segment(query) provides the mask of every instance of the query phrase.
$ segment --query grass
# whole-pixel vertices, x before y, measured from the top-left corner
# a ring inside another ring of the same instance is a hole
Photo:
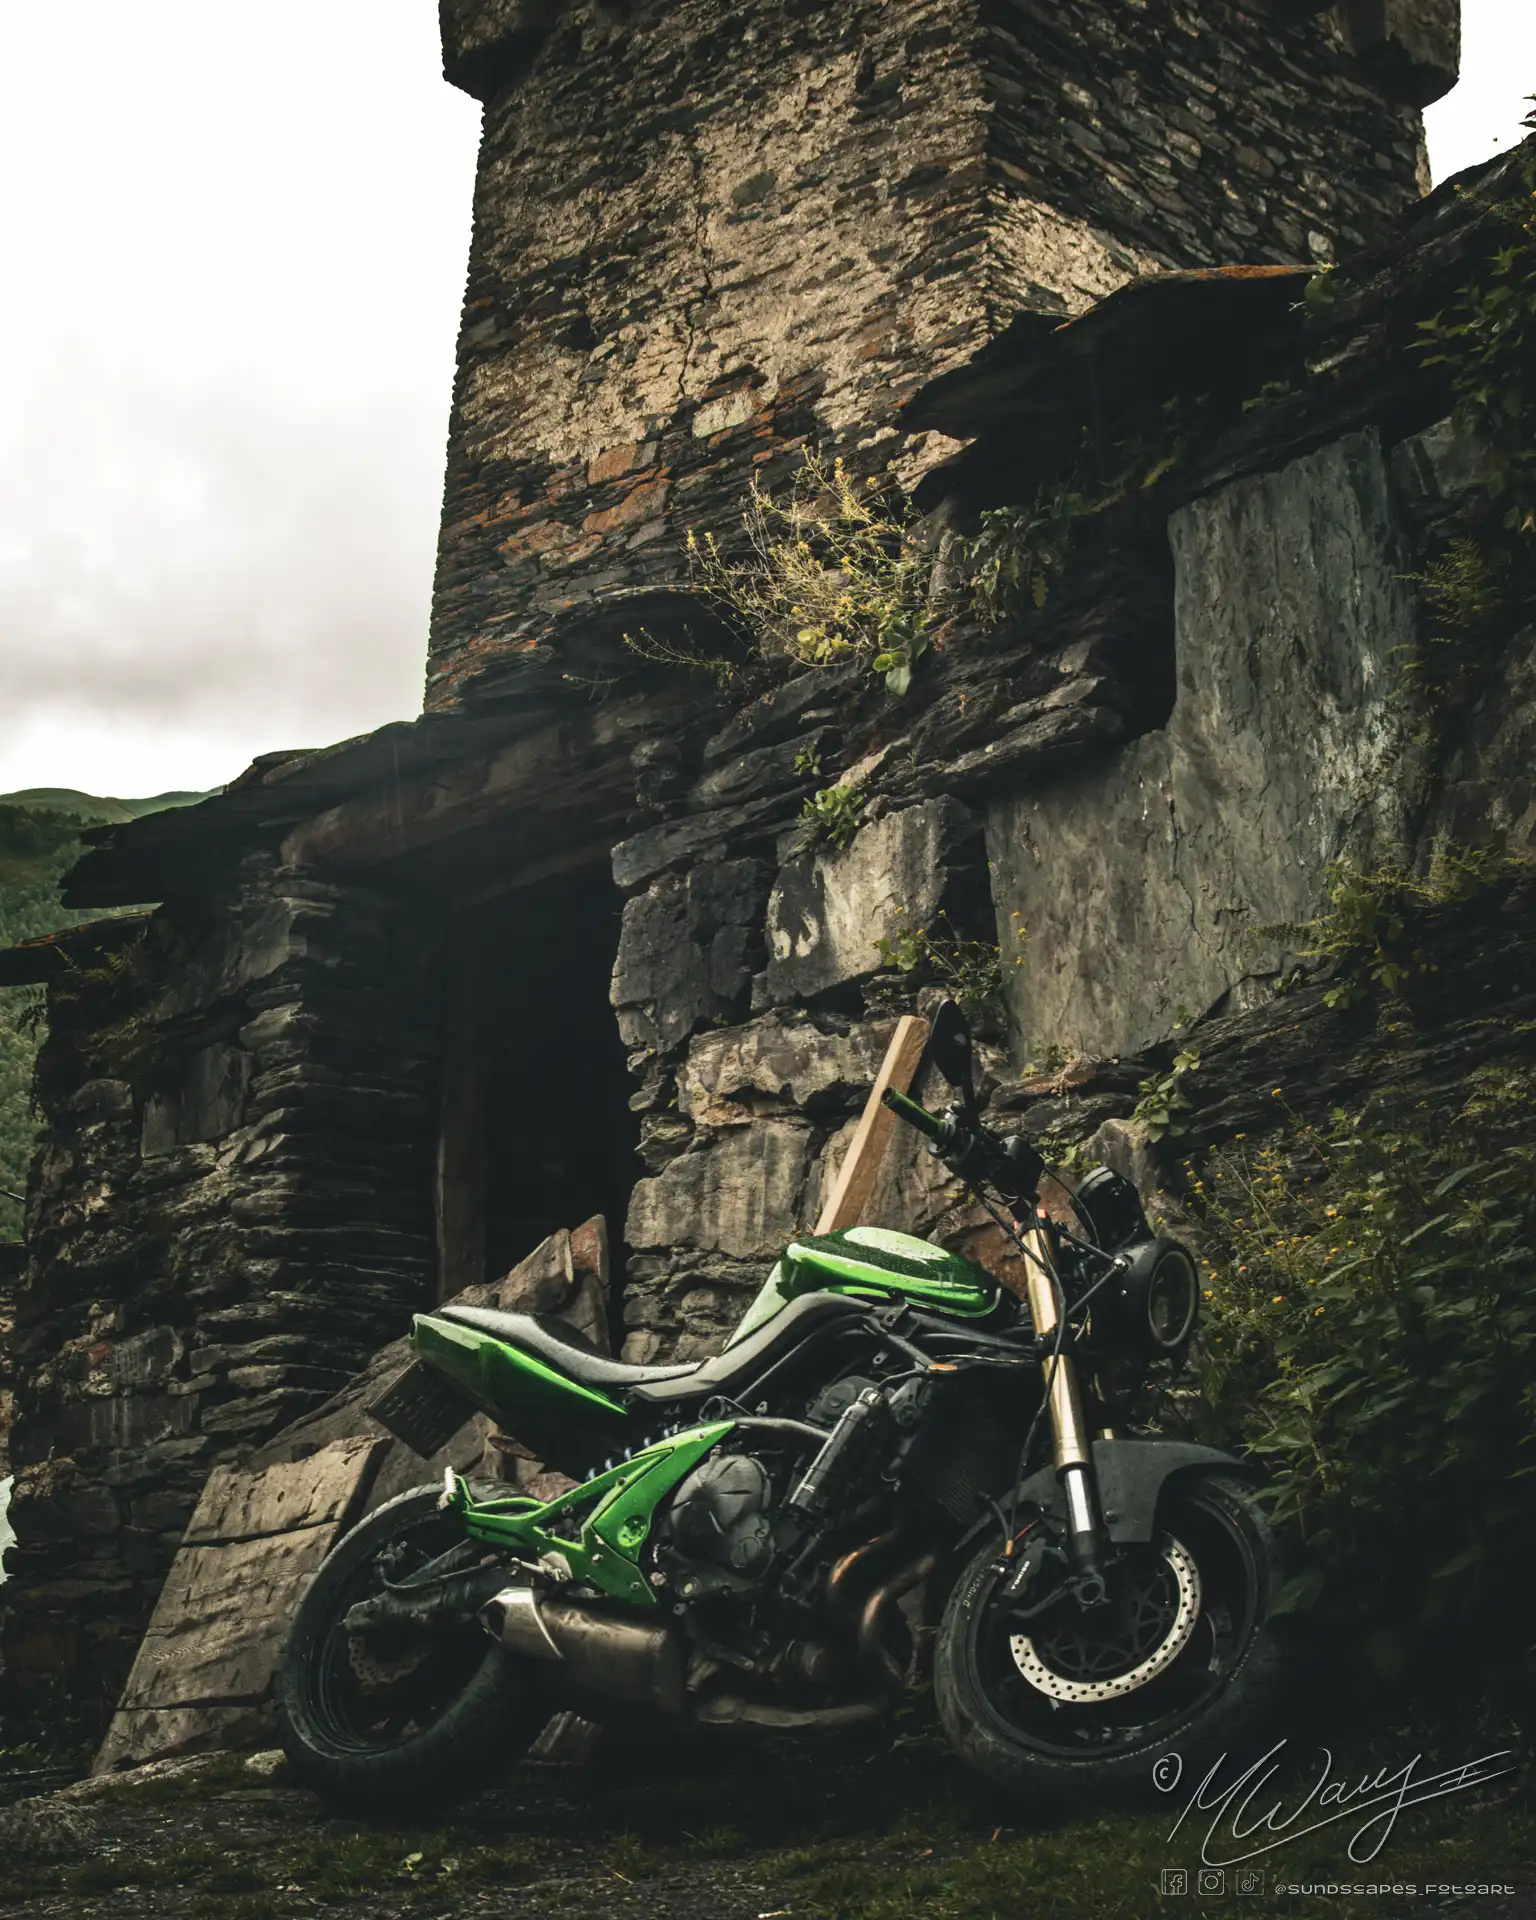
[[[464,1810],[454,1825],[430,1830],[372,1827],[327,1818],[313,1802],[255,1791],[237,1760],[87,1804],[85,1818],[103,1823],[101,1843],[58,1864],[6,1873],[9,1896],[116,1896],[128,1910],[192,1913],[214,1920],[282,1920],[318,1909],[372,1915],[467,1913],[498,1889],[523,1889],[529,1912],[598,1912],[666,1881],[701,1910],[748,1892],[753,1912],[794,1920],[1010,1920],[1035,1911],[1059,1920],[1149,1920],[1152,1915],[1226,1911],[1222,1902],[1160,1892],[1164,1869],[1198,1870],[1206,1817],[1170,1837],[1195,1781],[1148,1811],[1097,1813],[1008,1804],[962,1776],[924,1717],[903,1715],[894,1752],[845,1742],[684,1745],[661,1736],[610,1737],[595,1770],[567,1801],[535,1782]],[[1473,1879],[1522,1882],[1532,1863],[1530,1790],[1522,1775],[1405,1811],[1377,1860],[1352,1865],[1346,1847],[1363,1817],[1352,1816],[1259,1861],[1267,1888],[1233,1910],[1260,1920],[1333,1920],[1341,1900],[1276,1893],[1276,1880],[1415,1884]],[[1514,1737],[1487,1720],[1437,1732],[1409,1723],[1340,1743],[1328,1777],[1353,1787],[1423,1751],[1422,1774],[1489,1752]],[[1289,1814],[1318,1781],[1318,1748],[1299,1732],[1283,1775],[1250,1809],[1251,1825],[1278,1799]],[[149,1812],[153,1830],[133,1831]]]
[[[1163,1870],[1184,1868],[1193,1886],[1199,1866],[1199,1838],[1169,1841],[1166,1822],[1144,1817],[1092,1823],[1076,1822],[1054,1834],[989,1838],[929,1862],[861,1857],[805,1873],[780,1871],[774,1880],[775,1904],[797,1920],[1007,1920],[1027,1911],[1048,1912],[1056,1920],[1145,1920],[1148,1914],[1188,1912],[1190,1899],[1162,1893]],[[1388,1849],[1385,1861],[1353,1866],[1336,1829],[1285,1848],[1257,1863],[1267,1892],[1249,1895],[1241,1911],[1257,1920],[1282,1915],[1298,1920],[1339,1913],[1338,1895],[1309,1899],[1276,1892],[1277,1883],[1424,1883],[1512,1876],[1516,1862],[1528,1858],[1528,1819],[1492,1818],[1486,1810],[1473,1824],[1449,1810],[1438,1815],[1419,1838]],[[1236,1866],[1227,1867],[1225,1893],[1235,1893]]]

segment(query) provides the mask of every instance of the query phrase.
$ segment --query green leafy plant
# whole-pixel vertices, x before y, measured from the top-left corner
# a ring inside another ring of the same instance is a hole
[[[801,814],[809,844],[844,848],[850,843],[861,825],[867,797],[861,789],[837,785],[818,791],[803,803]]]
[[[1287,380],[1271,380],[1262,384],[1257,393],[1243,401],[1241,410],[1243,414],[1259,411],[1293,397],[1299,391],[1294,382]]]
[[[1437,626],[1457,635],[1474,634],[1487,627],[1503,611],[1508,595],[1508,555],[1491,554],[1483,544],[1467,534],[1451,538],[1442,554],[1423,571],[1407,577],[1417,585],[1426,609]]]
[[[1072,480],[1043,484],[1030,502],[983,511],[976,534],[959,545],[962,565],[969,579],[972,606],[985,623],[995,626],[1044,605],[1050,591],[1066,567],[1078,518],[1087,510],[1085,497]]]
[[[1422,1635],[1435,1634],[1441,1660],[1454,1649],[1451,1625],[1492,1635],[1516,1656],[1529,1646],[1523,1570],[1536,1554],[1536,1223],[1536,1149],[1525,1139],[1536,1078],[1508,1066],[1475,1075],[1468,1096],[1448,1116],[1421,1108],[1403,1124],[1368,1126],[1361,1115],[1336,1114],[1328,1127],[1304,1126],[1251,1151],[1238,1142],[1214,1158],[1194,1187],[1213,1244],[1198,1365],[1207,1436],[1246,1442],[1271,1467],[1277,1513],[1298,1528],[1311,1561],[1284,1598],[1295,1607],[1319,1605],[1368,1627],[1364,1646],[1384,1673],[1401,1668]]]
[[[899,696],[908,690],[914,668],[932,642],[934,622],[926,594],[933,560],[920,541],[918,517],[904,498],[882,491],[873,477],[859,483],[840,458],[828,463],[820,453],[808,453],[783,496],[775,496],[754,477],[743,521],[751,552],[744,560],[728,558],[712,535],[688,534],[688,548],[695,585],[727,607],[755,634],[762,652],[821,667],[857,659],[884,676],[888,690]]]
[[[1257,930],[1262,938],[1283,942],[1314,970],[1330,969],[1333,977],[1322,998],[1330,1007],[1347,1007],[1363,1001],[1375,987],[1394,995],[1423,969],[1424,957],[1414,938],[1425,912],[1462,905],[1495,885],[1525,870],[1527,862],[1492,849],[1455,847],[1443,843],[1434,850],[1427,873],[1418,874],[1402,862],[1390,861],[1371,871],[1348,859],[1331,863],[1327,872],[1328,909],[1312,921],[1269,925]]]
[[[986,625],[997,626],[1041,608],[1064,573],[1084,524],[1116,505],[1157,485],[1183,458],[1196,422],[1209,408],[1205,397],[1168,400],[1153,431],[1131,435],[1107,449],[1093,447],[1085,430],[1082,449],[1070,472],[1042,483],[1029,501],[983,511],[975,535],[954,538],[946,556],[966,579],[971,609]]]
[[[793,771],[797,774],[804,775],[814,778],[819,777],[822,771],[819,750],[816,746],[812,745],[802,749],[796,754],[793,764]]]
[[[1168,1071],[1147,1076],[1139,1084],[1138,1099],[1131,1115],[1132,1122],[1143,1128],[1151,1140],[1156,1141],[1168,1137],[1179,1137],[1188,1131],[1188,1118],[1194,1107],[1183,1084],[1186,1077],[1200,1069],[1200,1055],[1195,1049],[1186,1049],[1176,1055]]]
[[[1418,711],[1417,740],[1427,748],[1437,745],[1445,733],[1448,716],[1480,690],[1504,632],[1503,617],[1512,599],[1512,554],[1495,543],[1510,538],[1486,527],[1479,538],[1465,532],[1450,538],[1440,553],[1420,572],[1405,576],[1417,589],[1425,615],[1423,642],[1407,650],[1405,688]]]
[[[1536,159],[1533,155],[1521,168],[1521,193],[1489,209],[1496,245],[1446,307],[1418,324],[1418,344],[1425,366],[1443,365],[1450,375],[1461,419],[1487,444],[1498,493],[1508,502],[1507,525],[1519,533],[1536,537]],[[1524,123],[1536,132],[1536,115]]]
[[[969,1018],[998,1019],[1002,1014],[1003,969],[999,944],[962,938],[945,912],[939,913],[931,927],[906,926],[874,943],[885,965],[905,974],[919,973],[945,989]]]
[[[1052,1129],[1035,1136],[1034,1144],[1048,1165],[1074,1175],[1081,1175],[1089,1171],[1091,1166],[1086,1140],[1070,1140]]]

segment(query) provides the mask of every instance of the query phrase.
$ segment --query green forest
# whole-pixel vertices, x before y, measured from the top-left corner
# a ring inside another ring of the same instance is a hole
[[[102,798],[64,789],[37,789],[0,797],[0,949],[95,916],[63,909],[59,901],[59,880],[80,854],[80,834],[89,825],[124,822],[145,813],[194,802],[200,794],[173,793],[145,800]],[[21,1237],[22,1208],[10,1195],[23,1192],[36,1131],[30,1104],[33,1064],[41,1036],[42,988],[0,989],[0,1241]]]

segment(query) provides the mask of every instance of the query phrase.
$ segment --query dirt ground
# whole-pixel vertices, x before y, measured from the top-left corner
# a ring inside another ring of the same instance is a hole
[[[610,1736],[584,1769],[525,1767],[463,1809],[452,1825],[416,1830],[340,1819],[288,1780],[279,1754],[169,1761],[108,1782],[0,1775],[0,1909],[5,1920],[137,1920],[296,1920],[321,1913],[351,1920],[502,1920],[644,1914],[655,1920],[1072,1920],[1141,1920],[1190,1912],[1244,1916],[1475,1915],[1480,1920],[1536,1920],[1536,1864],[1530,1786],[1522,1773],[1476,1795],[1413,1810],[1378,1861],[1354,1867],[1336,1830],[1273,1858],[1261,1896],[1200,1898],[1194,1890],[1197,1849],[1170,1832],[1168,1812],[1023,1814],[959,1776],[930,1731],[920,1726],[877,1748],[855,1744],[720,1746]],[[1282,1874],[1358,1882],[1512,1885],[1514,1895],[1281,1897]],[[1162,1872],[1190,1868],[1190,1895],[1164,1894]]]

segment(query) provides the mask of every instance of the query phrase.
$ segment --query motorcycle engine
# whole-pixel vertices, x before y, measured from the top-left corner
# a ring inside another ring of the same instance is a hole
[[[747,1455],[729,1454],[712,1457],[683,1481],[656,1534],[656,1558],[681,1596],[692,1600],[718,1594],[745,1594],[753,1589],[772,1561],[774,1492],[770,1475],[759,1461]]]

